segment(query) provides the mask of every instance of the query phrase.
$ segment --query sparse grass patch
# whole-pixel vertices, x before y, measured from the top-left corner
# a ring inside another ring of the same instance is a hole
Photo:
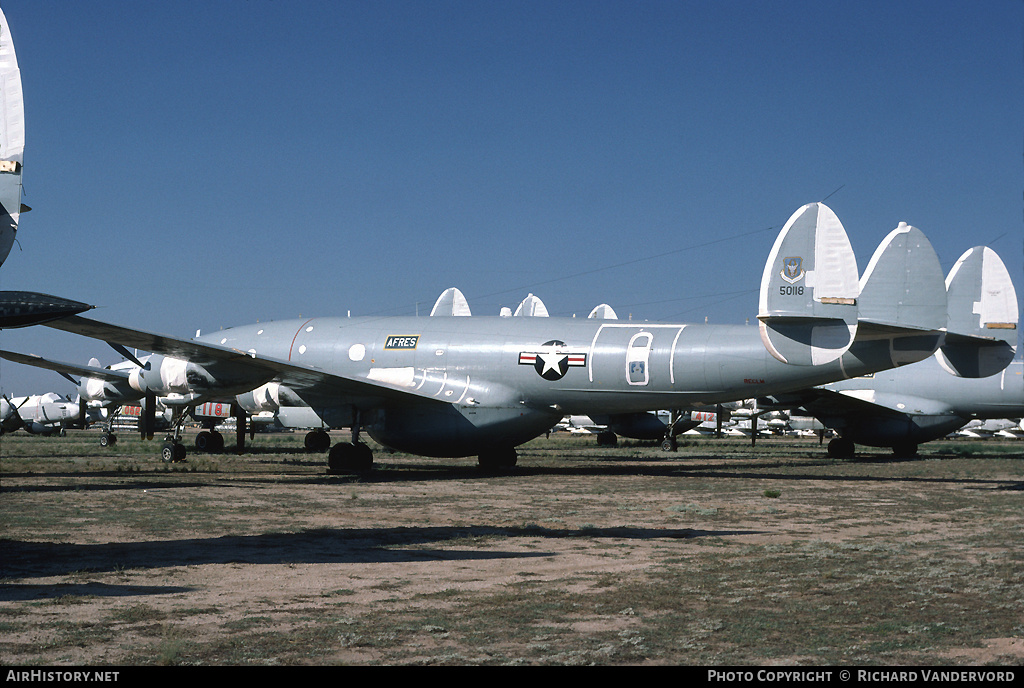
[[[990,640],[1021,637],[1024,602],[1024,471],[1018,443],[978,442],[969,457],[942,443],[924,445],[921,459],[900,462],[881,455],[850,463],[828,459],[816,442],[690,440],[674,455],[644,444],[602,449],[578,438],[537,439],[522,448],[519,468],[504,475],[481,476],[470,460],[432,460],[387,453],[386,469],[357,476],[328,476],[321,457],[301,451],[301,436],[256,437],[250,452],[190,457],[186,465],[166,467],[151,444],[127,436],[106,455],[73,432],[59,458],[47,453],[56,439],[4,437],[0,453],[0,655],[13,664],[55,664],[73,656],[83,663],[188,665],[395,664],[419,665],[752,664],[1018,664],[1023,657],[996,650],[980,655]],[[46,642],[23,642],[34,631]]]

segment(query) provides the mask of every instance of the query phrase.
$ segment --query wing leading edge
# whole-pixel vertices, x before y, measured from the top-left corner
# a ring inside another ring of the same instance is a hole
[[[132,329],[77,316],[71,316],[45,324],[50,327],[110,343],[139,349],[186,361],[203,369],[218,384],[218,394],[232,394],[246,392],[272,381],[279,382],[300,394],[312,406],[336,404],[340,396],[355,405],[382,401],[406,403],[442,403],[403,387],[394,386],[384,381],[350,378],[301,365],[232,348]]]

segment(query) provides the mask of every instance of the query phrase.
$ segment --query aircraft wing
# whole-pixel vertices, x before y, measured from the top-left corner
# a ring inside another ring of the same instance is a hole
[[[130,374],[126,371],[86,365],[80,365],[49,360],[33,354],[22,354],[14,352],[0,350],[0,358],[23,364],[45,369],[66,375],[77,375],[84,378],[99,379],[114,382],[127,382]]]
[[[903,418],[909,415],[938,415],[953,414],[953,409],[942,400],[910,396],[906,394],[897,394],[877,392],[872,389],[849,389],[840,391],[821,388],[815,388],[793,396],[800,398],[786,399],[816,418],[863,416]]]
[[[310,406],[336,405],[340,396],[354,405],[383,401],[409,403],[443,403],[407,388],[375,380],[345,377],[311,367],[214,344],[178,339],[169,336],[122,327],[78,316],[71,316],[46,323],[46,326],[99,340],[184,360],[201,367],[223,386],[242,392],[249,391],[267,382],[276,381],[299,393]]]

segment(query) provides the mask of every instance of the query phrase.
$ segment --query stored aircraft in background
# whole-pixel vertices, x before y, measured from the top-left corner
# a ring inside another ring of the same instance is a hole
[[[22,189],[22,171],[25,136],[23,96],[20,72],[8,22],[0,9],[0,266],[4,263],[14,244],[21,212],[29,209],[21,204]]]
[[[66,428],[83,426],[86,421],[84,414],[80,412],[81,405],[55,393],[47,393],[42,395],[9,398],[5,396],[0,397],[0,434],[12,432],[22,429],[31,434],[47,435],[62,434]]]
[[[951,434],[952,437],[975,438],[991,438],[996,437],[1020,440],[1024,438],[1024,420],[1018,419],[976,419],[970,421],[957,431]]]
[[[815,390],[800,408],[840,435],[827,446],[829,455],[838,458],[852,458],[855,454],[857,445],[890,448],[897,457],[916,456],[920,444],[943,438],[977,420],[1021,418],[1024,413],[1024,362],[1014,361],[997,374],[983,378],[960,378],[949,374],[935,357],[900,369],[879,372],[871,376],[829,384]]]
[[[314,428],[306,437],[306,448],[322,450],[329,446],[329,438],[310,408],[281,408],[268,385],[236,397],[235,403],[210,402],[197,405],[188,403],[179,395],[160,396],[149,395],[132,387],[132,380],[149,361],[149,356],[138,357],[120,347],[116,347],[121,354],[130,359],[103,368],[95,357],[86,365],[57,361],[37,356],[0,350],[0,358],[57,372],[74,385],[79,395],[81,413],[92,412],[92,418],[106,422],[106,428],[100,439],[101,446],[106,446],[117,443],[113,428],[120,416],[129,416],[138,421],[138,428],[144,437],[151,438],[153,430],[168,429],[174,418],[173,409],[180,408],[205,428],[195,438],[196,448],[202,451],[221,451],[226,443],[216,427],[231,419],[235,421],[238,448],[243,448],[246,428],[256,425],[270,425],[283,428]],[[276,412],[268,415],[266,411],[272,404]],[[173,453],[164,458],[173,461]]]
[[[765,265],[760,286],[758,327],[521,316],[472,316],[462,293],[452,288],[440,296],[431,317],[314,318],[234,327],[187,341],[74,316],[48,321],[46,326],[154,353],[132,383],[137,390],[161,396],[177,394],[195,404],[213,400],[229,401],[269,383],[313,409],[327,427],[351,427],[351,441],[331,446],[327,460],[332,469],[362,469],[372,465],[372,451],[358,439],[364,430],[382,445],[420,455],[444,457],[478,455],[482,467],[515,466],[517,446],[550,430],[564,415],[641,415],[653,410],[699,408],[734,400],[789,392],[922,360],[942,346],[971,375],[969,351],[994,351],[1008,362],[1014,353],[1008,342],[994,347],[984,331],[947,332],[946,293],[937,255],[921,231],[902,223],[878,247],[861,282],[849,238],[835,214],[822,203],[811,203],[794,213],[778,236]],[[178,453],[180,422],[172,440]]]
[[[1019,360],[1003,365],[999,344],[1017,336],[1018,302],[1012,280],[999,256],[989,248],[975,247],[964,253],[950,271],[946,281],[950,333],[970,330],[988,336],[991,345],[983,349],[997,356],[990,362],[985,354],[971,362],[957,355],[955,347],[943,348],[926,360],[906,366],[828,384],[809,390],[758,401],[767,407],[798,407],[840,435],[828,445],[829,455],[845,459],[855,455],[856,444],[891,448],[898,457],[915,456],[919,444],[942,438],[974,420],[1017,418],[1024,416],[1024,364]],[[959,377],[956,370],[973,365],[975,377]],[[946,339],[955,343],[955,335]]]

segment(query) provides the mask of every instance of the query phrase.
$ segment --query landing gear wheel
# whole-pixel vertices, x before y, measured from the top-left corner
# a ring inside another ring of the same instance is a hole
[[[202,452],[217,453],[223,451],[224,445],[224,438],[219,432],[213,431],[202,431],[196,436],[195,443],[196,449]]]
[[[903,442],[892,447],[893,454],[898,458],[911,458],[917,456],[918,448],[918,444],[911,442]]]
[[[162,447],[161,454],[162,460],[166,463],[180,462],[185,460],[187,453],[185,447],[179,443],[175,442],[165,442]]]
[[[855,446],[852,441],[839,437],[830,441],[827,448],[828,455],[833,458],[844,459],[850,459],[854,457],[855,453]]]
[[[664,439],[661,445],[661,449],[666,452],[676,452],[678,448],[678,440],[674,437]]]
[[[481,469],[486,470],[499,470],[512,468],[516,466],[517,462],[517,452],[515,448],[502,448],[483,453],[478,456],[478,464]]]
[[[211,452],[216,450],[216,441],[214,438],[214,433],[207,431],[202,431],[195,437],[195,447],[198,451],[205,452]]]
[[[606,431],[598,433],[597,440],[598,446],[617,446],[617,437],[614,432]]]
[[[314,430],[307,433],[304,440],[305,448],[311,452],[320,452],[330,449],[330,436],[325,430]]]
[[[112,433],[102,433],[100,436],[99,443],[101,447],[106,447],[115,445],[117,441],[117,436]]]
[[[373,467],[373,456],[372,451],[367,445],[358,442],[353,444],[347,443],[339,443],[330,448],[328,456],[328,464],[330,472],[362,471],[369,470]]]

